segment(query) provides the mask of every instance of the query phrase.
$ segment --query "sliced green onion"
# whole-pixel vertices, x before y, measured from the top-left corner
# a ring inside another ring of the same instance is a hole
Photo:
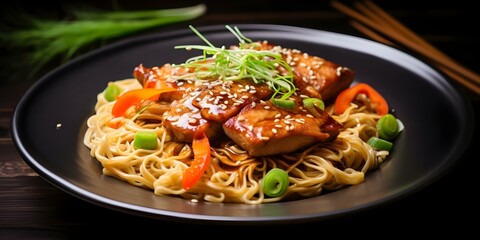
[[[303,106],[308,109],[311,108],[313,108],[315,106],[323,110],[325,109],[325,105],[323,101],[321,99],[315,98],[306,98],[304,99],[303,100]]]
[[[321,114],[317,111],[317,107],[321,109],[322,110],[324,110],[325,106],[323,101],[321,99],[315,98],[307,98],[302,101],[303,102],[303,106],[310,112],[310,114],[317,118],[321,118]]]
[[[272,104],[280,108],[289,109],[293,109],[295,106],[295,102],[292,100],[288,99],[284,99],[272,98],[271,100]]]
[[[372,137],[366,142],[376,150],[383,150],[390,151],[393,145],[393,143],[383,139],[381,139],[377,137]]]
[[[110,102],[116,100],[116,97],[120,94],[121,90],[115,83],[109,82],[106,89],[104,91],[104,98],[108,101]]]
[[[29,51],[29,60],[33,66],[28,70],[33,73],[37,72],[49,62],[54,59],[69,60],[78,52],[87,50],[88,46],[92,46],[102,44],[108,40],[118,39],[120,37],[134,34],[144,30],[150,29],[164,25],[190,20],[203,15],[206,11],[206,5],[202,3],[197,5],[187,7],[168,9],[152,9],[141,11],[120,11],[102,12],[84,8],[77,8],[72,13],[77,17],[69,21],[63,20],[57,20],[38,19],[27,16],[27,19],[32,23],[24,28],[14,29],[10,32],[0,32],[0,44],[14,47]],[[24,20],[21,16],[18,20]]]
[[[154,150],[156,149],[158,144],[157,141],[157,136],[155,132],[151,132],[142,131],[138,132],[137,132],[134,138],[134,148],[137,149],[141,149]]]
[[[391,140],[395,138],[398,135],[399,131],[399,125],[397,119],[391,114],[387,114],[383,116],[382,116],[377,123],[376,127],[379,134],[379,137],[386,140]]]
[[[289,178],[288,173],[281,169],[277,168],[273,168],[265,175],[262,181],[262,187],[264,194],[270,197],[278,197],[283,195],[287,191],[289,184]]]

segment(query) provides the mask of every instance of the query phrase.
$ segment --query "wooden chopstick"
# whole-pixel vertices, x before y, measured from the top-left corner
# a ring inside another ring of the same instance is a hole
[[[447,75],[451,78],[456,81],[475,92],[475,93],[480,94],[480,87],[479,87],[468,81],[463,77],[455,72],[454,72],[440,64],[436,63],[433,63],[436,67]],[[351,25],[364,34],[374,40],[381,43],[392,46],[393,47],[398,47],[396,44],[388,40],[357,21],[353,21],[352,20]]]
[[[480,95],[480,76],[474,72],[462,66],[410,30],[371,1],[367,0],[362,3],[356,2],[355,7],[360,11],[360,13],[335,0],[330,3],[333,7],[356,20],[352,22],[353,26],[366,35],[377,41],[390,45],[392,45],[393,42],[386,39],[368,28],[373,29],[397,43],[399,43],[419,53],[428,59],[432,61],[435,66],[454,80]]]

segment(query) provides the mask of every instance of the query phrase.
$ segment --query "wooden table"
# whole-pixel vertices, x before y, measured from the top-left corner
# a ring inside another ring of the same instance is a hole
[[[183,230],[179,236],[209,236],[213,233],[218,233],[218,238],[234,236],[254,237],[250,231],[254,231],[266,236],[286,233],[315,236],[323,239],[323,234],[335,228],[335,233],[349,236],[378,234],[379,229],[388,230],[389,235],[408,235],[417,230],[426,234],[443,233],[467,234],[476,230],[462,225],[470,222],[464,216],[476,218],[479,208],[479,199],[472,194],[478,194],[478,142],[472,142],[457,164],[445,175],[425,188],[390,204],[342,218],[284,226],[209,226],[161,221],[128,214],[108,209],[86,202],[68,194],[49,184],[36,174],[23,160],[17,151],[11,137],[11,120],[16,104],[35,79],[22,76],[20,68],[5,66],[5,61],[18,61],[19,57],[11,53],[2,57],[0,96],[0,239],[38,238],[47,239],[89,237],[95,230],[111,236],[123,236],[123,233],[154,234],[158,238],[165,238],[164,231],[170,231],[175,234],[172,228]],[[478,26],[472,24],[478,21],[478,16],[467,3],[442,4],[435,2],[429,6],[419,6],[401,1],[397,3],[378,1],[379,5],[440,49],[461,63],[477,72],[480,72]],[[279,4],[275,1],[258,0],[218,3],[206,0],[208,11],[206,15],[190,22],[195,25],[242,23],[267,23],[291,25],[324,30],[365,37],[349,25],[348,18],[329,6],[329,1],[318,1],[313,5],[308,1],[292,1],[287,4]],[[480,105],[479,96],[470,92],[452,81],[453,85],[468,98],[476,114],[474,140],[480,136],[479,131]],[[163,5],[158,1],[146,1],[138,5],[129,5],[123,1],[117,1],[119,6],[127,9],[156,8],[163,8],[189,5],[172,2]],[[59,13],[62,5],[48,5],[36,6],[24,4],[20,1],[21,5],[31,11],[38,13],[42,10],[54,15]],[[164,26],[151,31],[170,31],[174,26]],[[471,26],[470,31],[465,31],[460,26]],[[108,3],[96,4],[100,7],[109,7]],[[95,5],[95,1],[85,2]],[[44,71],[53,69],[55,65]],[[193,4],[197,1],[188,1]]]

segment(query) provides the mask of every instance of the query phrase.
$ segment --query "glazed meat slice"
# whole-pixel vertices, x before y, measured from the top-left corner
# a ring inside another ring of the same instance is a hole
[[[310,55],[296,49],[283,48],[264,41],[261,45],[262,50],[271,50],[280,53],[285,61],[291,66],[294,76],[294,82],[297,88],[297,91],[301,94],[322,99],[324,101],[328,101],[334,98],[343,90],[349,87],[355,77],[355,72],[352,70],[346,67],[320,57]],[[278,70],[284,74],[285,74],[287,70],[283,69]]]
[[[201,128],[205,130],[207,137],[212,139],[223,133],[220,122],[208,121],[203,118],[199,109],[192,104],[200,93],[202,91],[193,91],[182,99],[173,101],[170,105],[170,107],[162,116],[164,125],[176,141],[183,142],[192,142],[195,131]]]
[[[320,111],[321,116],[316,118],[311,115],[306,111],[298,108],[290,111],[275,107],[269,100],[258,104],[251,104],[247,106],[237,115],[226,121],[223,125],[223,129],[226,135],[232,139],[237,144],[247,151],[252,156],[264,156],[291,152],[318,142],[324,142],[336,138],[343,126],[337,122],[326,112]]]
[[[156,67],[148,68],[143,66],[143,64],[141,64],[135,68],[133,74],[136,79],[140,82],[144,88],[161,88],[166,86],[173,87],[177,89],[177,91],[163,93],[160,97],[159,101],[164,101],[171,102],[175,100],[180,100],[184,94],[195,87],[195,82],[190,80],[180,80],[172,77],[175,76],[181,76],[189,72],[189,70],[185,68],[176,66],[176,68],[170,64],[166,64],[160,67]]]
[[[195,131],[200,128],[205,129],[208,137],[213,138],[224,133],[220,126],[228,119],[237,114],[245,106],[254,101],[270,97],[272,92],[268,86],[264,84],[260,84],[253,86],[252,80],[226,81],[219,80],[215,81],[206,81],[201,85],[193,89],[188,89],[182,99],[173,101],[170,106],[170,109],[163,114],[163,118],[164,124],[177,141],[187,142],[191,142]]]
[[[315,56],[311,56],[297,51],[293,51],[289,56],[291,59],[290,65],[294,65],[292,66],[294,73],[294,81],[300,93],[312,97],[316,97],[326,101],[328,101],[334,98],[343,90],[349,87],[355,76],[355,72],[346,67],[341,66],[333,62]]]
[[[230,81],[224,81],[220,80],[209,82],[204,85],[205,87],[201,93],[200,93],[191,104],[201,110],[201,114],[204,119],[222,123],[238,113],[245,106],[252,102],[270,98],[273,92],[266,84],[254,84],[253,80],[245,79],[244,80]]]

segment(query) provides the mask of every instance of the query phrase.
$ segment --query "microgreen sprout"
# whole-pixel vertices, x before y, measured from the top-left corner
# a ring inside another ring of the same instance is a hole
[[[233,28],[227,25],[226,28],[236,36],[239,42],[238,47],[234,48],[216,47],[197,30],[192,26],[189,27],[196,35],[206,43],[206,45],[185,45],[175,46],[175,49],[202,50],[203,54],[190,58],[186,62],[179,65],[185,67],[194,69],[194,71],[185,75],[177,77],[184,79],[221,79],[225,81],[232,81],[244,79],[252,79],[256,84],[265,83],[274,91],[273,98],[280,94],[280,99],[286,99],[294,93],[296,89],[293,80],[293,73],[291,68],[287,62],[283,59],[281,54],[267,50],[260,50],[260,43],[254,42],[250,39],[244,36],[237,27]],[[283,68],[287,74],[282,75],[278,69]]]

